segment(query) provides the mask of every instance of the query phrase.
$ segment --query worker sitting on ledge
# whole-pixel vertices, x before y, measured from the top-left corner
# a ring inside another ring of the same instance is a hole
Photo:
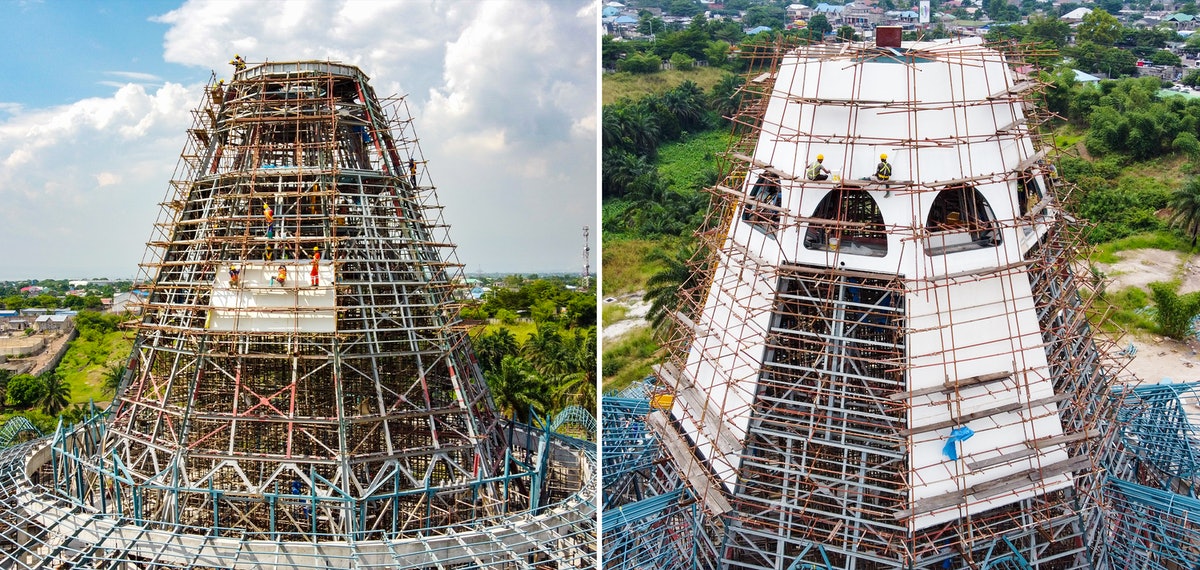
[[[830,171],[823,164],[824,157],[823,154],[818,154],[815,162],[806,169],[806,175],[809,180],[828,180]]]
[[[875,179],[883,181],[889,180],[892,173],[892,169],[890,163],[887,162],[887,154],[880,154],[880,161],[877,166],[874,176]]]

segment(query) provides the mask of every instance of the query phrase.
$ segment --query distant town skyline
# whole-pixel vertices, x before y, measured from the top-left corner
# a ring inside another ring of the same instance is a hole
[[[585,1],[391,2],[266,2],[200,0],[196,1],[18,2],[0,4],[0,12],[13,30],[0,41],[12,55],[3,62],[6,81],[0,84],[0,244],[0,280],[87,278],[133,278],[166,193],[204,84],[213,76],[229,77],[228,60],[238,53],[250,62],[304,59],[334,60],[361,66],[380,95],[406,95],[429,170],[466,273],[568,273],[582,271],[583,226],[593,226],[590,248],[596,251],[597,185],[597,4]]]

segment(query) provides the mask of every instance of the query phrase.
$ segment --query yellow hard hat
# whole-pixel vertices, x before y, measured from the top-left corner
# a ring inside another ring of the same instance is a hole
[[[314,247],[314,251],[319,251],[319,247]]]
[[[817,158],[818,161],[823,161],[824,157],[823,154],[818,154],[816,158]]]
[[[888,154],[884,153],[880,155],[880,159],[882,160],[886,160],[887,159],[887,155]]]

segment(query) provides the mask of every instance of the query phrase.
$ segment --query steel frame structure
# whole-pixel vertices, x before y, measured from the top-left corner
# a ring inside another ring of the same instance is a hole
[[[236,72],[230,84],[210,80],[142,263],[140,279],[146,298],[126,376],[109,411],[6,456],[9,498],[20,507],[10,516],[11,563],[36,567],[59,561],[117,567],[188,566],[217,567],[539,567],[552,558],[564,568],[590,567],[594,562],[593,443],[505,421],[496,414],[459,316],[455,292],[464,282],[404,99],[379,99],[359,68],[334,62],[304,61],[260,64]],[[559,423],[589,425],[577,413]]]

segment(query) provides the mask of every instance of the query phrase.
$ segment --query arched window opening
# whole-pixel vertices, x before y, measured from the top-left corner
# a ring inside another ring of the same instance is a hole
[[[780,210],[764,207],[763,204],[782,208],[780,178],[769,172],[758,177],[748,196],[752,202],[747,202],[743,209],[742,219],[753,227],[772,236],[777,232],[780,226],[781,214]]]
[[[926,254],[935,255],[997,246],[1000,242],[1000,236],[993,213],[983,196],[974,187],[962,185],[949,187],[941,191],[934,200],[925,227],[931,233],[926,242]]]
[[[882,257],[887,255],[887,241],[882,213],[876,200],[866,190],[839,187],[825,195],[815,209],[812,218],[829,222],[813,221],[805,234],[804,245],[807,249],[835,251],[851,254]]]

